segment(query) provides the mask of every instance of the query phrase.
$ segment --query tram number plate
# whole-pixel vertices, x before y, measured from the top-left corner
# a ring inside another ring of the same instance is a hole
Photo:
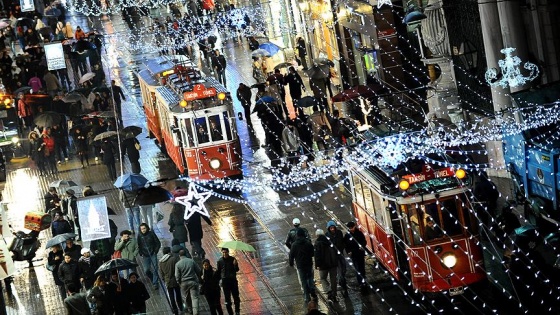
[[[449,290],[450,296],[454,296],[461,295],[464,293],[464,288],[462,287],[455,287],[457,288],[452,288]]]

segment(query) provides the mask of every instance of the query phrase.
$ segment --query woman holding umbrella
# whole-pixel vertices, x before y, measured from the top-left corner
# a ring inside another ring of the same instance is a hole
[[[90,293],[88,294],[87,299],[91,304],[94,304],[94,308],[93,315],[104,315],[113,314],[113,310],[112,299],[107,289],[107,282],[104,276],[98,276]]]
[[[43,142],[42,139],[36,131],[31,131],[29,135],[30,145],[29,154],[34,162],[36,166],[39,170],[41,176],[45,175],[44,155],[41,150]]]
[[[137,148],[140,147],[139,141],[135,138],[133,132],[128,132],[125,137],[126,139],[123,141],[121,146],[123,153],[127,155],[130,162],[131,166],[132,173],[137,174],[141,174],[141,167],[139,162],[140,154]]]
[[[86,134],[82,132],[81,128],[76,128],[74,131],[74,135],[73,135],[76,148],[76,152],[80,159],[81,164],[83,169],[85,167],[84,164],[84,159],[88,167],[89,166],[88,153],[88,143],[87,136]]]
[[[110,179],[113,181],[115,181],[117,177],[117,174],[115,162],[115,151],[116,151],[112,142],[111,139],[107,138],[105,139],[104,139],[101,145],[101,149],[103,153],[103,163],[106,165]]]

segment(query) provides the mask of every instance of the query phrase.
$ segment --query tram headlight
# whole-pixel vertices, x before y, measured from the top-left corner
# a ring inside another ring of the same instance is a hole
[[[451,253],[447,253],[449,254],[445,254],[442,258],[442,262],[445,266],[449,268],[453,268],[456,264],[457,263],[457,259],[455,255]]]
[[[220,94],[219,92],[217,96],[220,101],[221,101],[225,100],[226,96],[226,93],[221,92]]]
[[[399,181],[398,185],[401,190],[405,191],[409,189],[410,185],[410,183],[406,180],[402,179],[404,180]]]
[[[466,171],[462,169],[457,169],[455,172],[455,176],[459,179],[464,179],[466,176]]]
[[[216,158],[212,158],[209,163],[210,168],[213,168],[211,169],[216,170],[220,168],[222,163],[221,162],[220,160]]]

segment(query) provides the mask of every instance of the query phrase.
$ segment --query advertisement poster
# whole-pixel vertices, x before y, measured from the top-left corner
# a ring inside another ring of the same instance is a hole
[[[15,269],[14,263],[12,258],[11,253],[8,249],[8,247],[4,239],[0,237],[0,280],[4,279],[14,274],[16,270]]]
[[[53,70],[63,69],[67,67],[65,61],[63,48],[62,43],[55,43],[53,44],[44,45],[44,48],[47,62],[48,70],[52,71]]]
[[[23,12],[35,11],[35,9],[34,0],[20,0],[20,5],[22,13]]]
[[[97,195],[92,197],[81,198],[77,200],[78,213],[81,231],[81,237],[84,242],[89,241],[107,238],[111,237],[110,227],[107,209],[106,197]]]

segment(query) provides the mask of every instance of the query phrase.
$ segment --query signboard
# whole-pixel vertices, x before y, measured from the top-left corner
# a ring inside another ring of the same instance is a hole
[[[66,67],[63,48],[62,43],[56,43],[52,44],[44,45],[45,53],[47,62],[48,70],[52,70],[65,69]]]
[[[99,195],[77,199],[78,214],[80,225],[81,235],[83,242],[107,238],[111,237],[109,221],[107,208],[106,197]]]
[[[449,167],[448,168],[444,168],[436,170],[429,168],[430,169],[424,168],[422,173],[407,175],[403,176],[403,179],[407,180],[411,184],[412,184],[432,179],[436,178],[449,177],[455,174],[453,168]]]
[[[184,92],[183,94],[183,98],[185,101],[189,101],[211,97],[213,97],[217,95],[217,93],[216,89],[212,87],[207,89],[203,84],[195,84],[192,91]]]
[[[20,0],[20,5],[22,13],[23,12],[35,11],[35,9],[34,0]]]

